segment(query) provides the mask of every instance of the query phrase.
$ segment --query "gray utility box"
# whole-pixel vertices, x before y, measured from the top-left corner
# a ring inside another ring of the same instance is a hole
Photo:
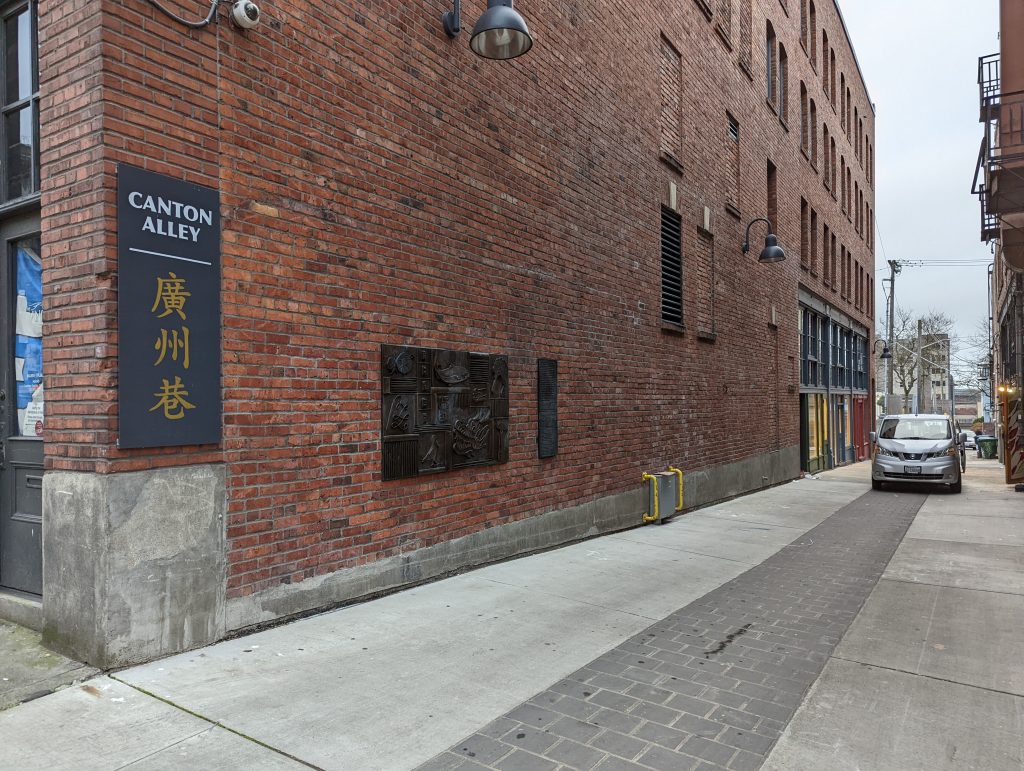
[[[652,475],[654,479],[647,479],[647,516],[646,521],[662,521],[674,515],[679,504],[678,495],[679,477],[676,473],[666,471]],[[649,519],[655,515],[655,488],[657,492],[658,507],[658,520]]]

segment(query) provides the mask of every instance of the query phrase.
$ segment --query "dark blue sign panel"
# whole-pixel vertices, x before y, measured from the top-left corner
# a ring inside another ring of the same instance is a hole
[[[221,439],[220,231],[218,191],[120,163],[118,174],[119,448],[134,448],[219,443]]]

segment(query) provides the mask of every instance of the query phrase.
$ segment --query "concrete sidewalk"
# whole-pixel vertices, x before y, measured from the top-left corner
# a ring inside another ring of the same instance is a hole
[[[147,768],[215,763],[221,767],[288,767],[297,761],[337,769],[411,769],[655,622],[757,565],[865,492],[866,486],[805,479],[692,513],[666,524],[628,531],[494,566],[100,678],[0,713],[0,765],[22,768],[117,768],[134,763]]]
[[[1004,484],[1002,467],[995,462],[970,458],[962,496],[938,493],[929,497],[852,628],[847,633],[764,767],[773,769],[987,769],[1024,769],[1024,496]]]

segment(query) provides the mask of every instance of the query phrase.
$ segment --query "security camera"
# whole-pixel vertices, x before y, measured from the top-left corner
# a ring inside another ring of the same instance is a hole
[[[231,19],[234,24],[243,29],[250,29],[257,26],[260,19],[260,11],[258,6],[250,0],[236,0],[233,5],[231,11]]]

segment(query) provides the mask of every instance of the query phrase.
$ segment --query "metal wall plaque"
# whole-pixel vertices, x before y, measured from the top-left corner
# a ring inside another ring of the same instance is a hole
[[[558,426],[557,403],[558,388],[557,375],[557,361],[548,359],[538,359],[538,388],[537,397],[538,419],[538,457],[543,458],[555,457],[558,451]]]
[[[441,472],[464,467],[505,463],[509,456],[509,389],[507,357],[457,351],[384,345],[381,350],[382,401],[382,473],[384,481]]]
[[[221,440],[220,330],[220,236],[219,191],[123,164],[118,165],[118,213],[119,447],[132,448],[217,443]]]

